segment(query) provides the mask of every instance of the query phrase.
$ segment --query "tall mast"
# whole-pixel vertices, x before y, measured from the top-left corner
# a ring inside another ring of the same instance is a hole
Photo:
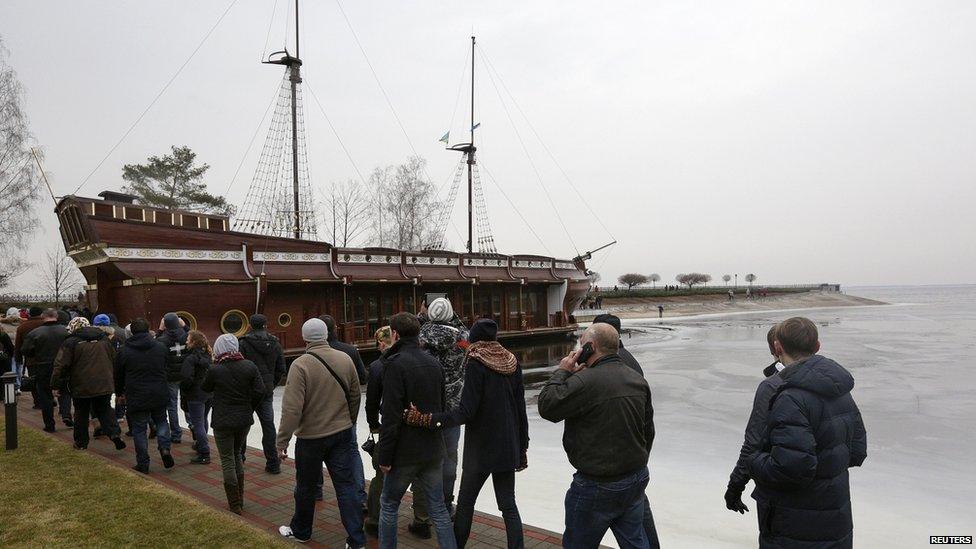
[[[297,86],[301,81],[299,68],[301,64],[299,52],[299,1],[295,0],[295,14],[296,50],[295,63],[290,64],[291,100],[292,132],[292,157],[293,179],[293,203],[294,225],[294,235],[296,239],[301,238],[301,220],[299,190],[298,142],[297,111]]]
[[[475,162],[474,154],[476,149],[474,144],[475,96],[475,36],[471,36],[471,52],[472,56],[471,73],[471,109],[470,132],[470,147],[467,161],[468,167],[467,171],[468,187],[468,241],[467,249],[468,253],[472,253],[473,249],[473,166]]]

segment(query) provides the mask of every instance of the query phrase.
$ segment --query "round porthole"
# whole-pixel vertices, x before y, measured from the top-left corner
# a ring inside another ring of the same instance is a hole
[[[221,319],[220,324],[221,329],[224,333],[231,334],[238,336],[244,335],[247,329],[248,324],[246,315],[242,311],[234,309],[224,313]]]
[[[185,322],[185,326],[187,330],[197,330],[198,326],[196,318],[190,313],[186,311],[176,311],[177,316]]]
[[[290,325],[292,321],[291,316],[287,313],[281,313],[278,317],[277,321],[280,327],[286,327]]]

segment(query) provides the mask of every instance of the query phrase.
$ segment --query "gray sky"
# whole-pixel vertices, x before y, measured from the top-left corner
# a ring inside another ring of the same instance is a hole
[[[837,281],[845,284],[962,283],[976,279],[973,208],[976,198],[976,4],[965,1],[887,2],[437,2],[345,2],[343,6],[419,154],[430,160],[429,172],[438,186],[449,177],[458,158],[436,141],[450,126],[472,28],[486,56],[557,160],[620,244],[589,262],[608,281],[625,272],[658,273],[668,282],[679,272],[756,273],[762,283]],[[110,149],[207,33],[229,2],[125,2],[4,0],[0,5],[0,31],[27,92],[27,108],[57,195],[71,192]],[[212,167],[207,180],[212,192],[224,193],[279,83],[281,68],[260,65],[274,1],[239,0],[176,81],[78,194],[89,195],[121,185],[121,167],[185,143]],[[573,240],[564,233],[479,58],[478,77],[480,159],[545,242],[545,250],[490,181],[484,181],[497,245],[502,253],[549,253],[566,258],[609,241],[507,97],[505,104]],[[302,3],[304,74],[361,171],[401,161],[411,152],[334,0]],[[357,176],[306,88],[306,114],[312,182],[320,187]],[[227,197],[239,204],[250,182],[265,132],[263,128]],[[49,201],[44,203],[37,250],[60,245]],[[279,49],[285,39],[285,0],[280,0],[267,50]],[[458,137],[468,115],[463,94],[451,130]],[[30,273],[17,281],[20,289],[33,289]],[[455,250],[464,246],[454,230],[448,229]],[[461,196],[454,217],[463,232]]]

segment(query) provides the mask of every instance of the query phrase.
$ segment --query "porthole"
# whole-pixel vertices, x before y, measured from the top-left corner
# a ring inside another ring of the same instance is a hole
[[[233,309],[224,313],[221,319],[220,326],[223,333],[231,334],[239,337],[246,333],[248,325],[246,314],[239,310]]]
[[[287,313],[281,313],[278,317],[277,321],[280,327],[286,327],[290,325],[292,321],[291,316]]]
[[[186,311],[176,311],[176,315],[184,321],[186,330],[198,330],[198,324],[195,316],[190,313]]]

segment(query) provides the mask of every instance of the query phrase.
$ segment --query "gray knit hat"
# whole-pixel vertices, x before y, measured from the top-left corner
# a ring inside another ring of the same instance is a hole
[[[448,299],[442,297],[434,300],[429,304],[427,309],[428,315],[432,321],[439,322],[447,322],[453,319],[454,315],[453,307]]]
[[[312,318],[304,322],[302,329],[302,336],[305,342],[314,342],[327,341],[328,337],[328,329],[324,321],[317,318]]]
[[[237,337],[231,334],[223,334],[214,341],[213,350],[215,357],[230,352],[239,352],[239,343]]]

